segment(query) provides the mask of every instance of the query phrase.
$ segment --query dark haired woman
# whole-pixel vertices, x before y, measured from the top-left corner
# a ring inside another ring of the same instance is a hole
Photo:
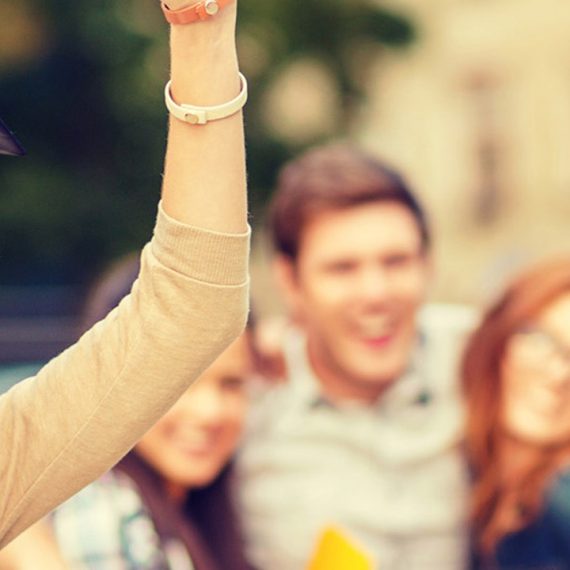
[[[111,471],[58,508],[50,519],[61,552],[70,568],[135,568],[139,570],[246,570],[240,536],[229,496],[231,469],[228,464],[237,446],[248,407],[246,380],[251,376],[255,359],[252,327],[227,348],[174,405],[142,438],[128,455]],[[83,326],[88,328],[101,319],[128,293],[138,272],[138,256],[129,256],[114,266],[97,283],[88,299]]]
[[[161,417],[206,367],[241,332],[247,315],[247,234],[243,126],[240,110],[247,95],[245,78],[239,75],[235,45],[236,1],[206,0],[201,2],[170,0],[161,6],[171,25],[171,79],[164,93],[171,116],[161,205],[153,239],[143,252],[140,276],[130,296],[106,319],[82,336],[81,340],[42,369],[37,376],[18,385],[0,398],[0,547],[117,462],[155,421]],[[116,2],[126,18],[136,17],[137,3]],[[124,94],[125,106],[129,106],[129,93]]]
[[[248,408],[247,382],[257,361],[251,319],[247,330],[223,352],[162,418],[143,436],[117,466],[63,504],[44,520],[48,525],[27,531],[14,542],[9,559],[15,568],[35,570],[36,566],[29,556],[29,544],[37,540],[36,551],[47,560],[55,555],[64,561],[54,568],[105,570],[115,568],[146,570],[247,570],[240,534],[229,495],[232,470],[230,462],[238,443]],[[139,269],[138,256],[128,256],[116,264],[98,280],[87,300],[82,326],[87,329],[104,318],[131,289]],[[0,553],[0,568],[6,559]],[[49,538],[40,542],[41,532]]]

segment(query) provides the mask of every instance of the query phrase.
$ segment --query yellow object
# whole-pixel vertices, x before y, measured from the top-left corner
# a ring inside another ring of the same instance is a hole
[[[337,528],[330,527],[326,529],[321,536],[312,559],[308,565],[307,570],[373,570],[373,565],[371,559],[359,546],[355,544]]]

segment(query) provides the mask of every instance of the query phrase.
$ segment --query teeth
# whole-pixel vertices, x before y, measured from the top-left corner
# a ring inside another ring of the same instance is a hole
[[[198,452],[203,453],[207,453],[211,451],[213,445],[202,443],[193,442],[191,443],[189,442],[181,443],[180,442],[175,445],[175,449],[184,453],[194,453]]]
[[[375,337],[384,336],[388,334],[392,331],[393,327],[389,322],[384,319],[381,321],[375,320],[365,321],[361,321],[358,326],[360,330],[365,336],[370,337]]]
[[[366,326],[365,327],[361,327],[362,332],[366,335],[375,337],[378,336],[382,336],[388,333],[390,328],[386,327],[382,327]]]
[[[174,440],[175,444],[181,447],[203,447],[211,445],[211,437],[183,437],[179,436]]]

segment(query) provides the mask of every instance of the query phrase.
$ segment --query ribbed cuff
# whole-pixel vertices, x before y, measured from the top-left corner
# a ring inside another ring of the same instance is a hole
[[[175,220],[166,214],[160,203],[159,205],[152,246],[153,255],[165,266],[190,278],[207,283],[225,286],[241,286],[248,282],[248,264],[251,229],[242,234],[223,233],[190,226]]]

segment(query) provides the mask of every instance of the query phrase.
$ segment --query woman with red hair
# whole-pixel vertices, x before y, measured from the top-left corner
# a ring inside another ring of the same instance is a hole
[[[463,370],[468,407],[467,446],[474,477],[472,515],[476,567],[502,569],[570,569],[570,257],[547,262],[521,275],[487,313],[468,345],[465,356]]]

